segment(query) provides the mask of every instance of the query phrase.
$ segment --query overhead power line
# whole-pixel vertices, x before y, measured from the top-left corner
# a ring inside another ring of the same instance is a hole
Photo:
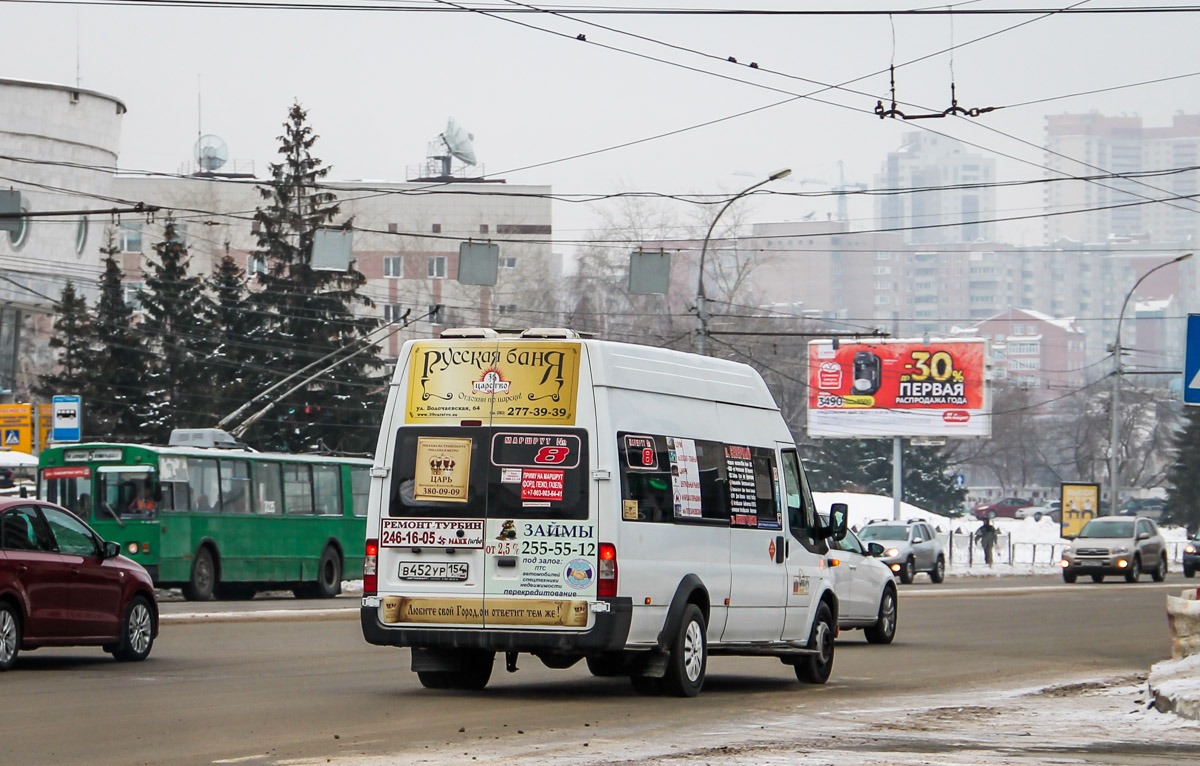
[[[648,6],[559,6],[553,6],[556,11],[580,15],[651,16],[779,17],[944,16],[1040,15],[1050,13],[1093,15],[1145,15],[1191,13],[1200,12],[1200,5],[1118,6],[1082,8],[1066,10],[1052,7],[976,8],[947,7],[874,9],[783,9],[761,8],[679,8]],[[419,0],[402,4],[382,4],[245,0],[0,0],[12,4],[86,6],[147,7],[183,7],[201,10],[211,9],[362,12],[367,13],[417,13],[422,14],[480,12],[513,15],[540,13],[545,11],[485,4],[465,5],[461,7],[435,7]]]

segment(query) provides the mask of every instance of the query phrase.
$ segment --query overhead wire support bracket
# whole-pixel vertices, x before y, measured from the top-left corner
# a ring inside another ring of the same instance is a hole
[[[892,98],[890,108],[885,109],[881,99],[877,101],[874,112],[880,119],[891,118],[899,118],[903,120],[939,119],[955,115],[974,118],[996,110],[998,107],[975,107],[968,109],[959,106],[956,98],[954,81],[950,82],[951,96],[951,105],[945,111],[909,115],[898,109],[895,97],[894,67],[890,67],[891,75],[891,92]]]

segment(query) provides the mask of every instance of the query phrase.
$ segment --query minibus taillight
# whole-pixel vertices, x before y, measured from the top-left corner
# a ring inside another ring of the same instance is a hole
[[[377,573],[378,539],[367,539],[365,546],[365,552],[363,572],[363,589],[364,595],[375,595],[377,592]]]
[[[615,546],[610,543],[600,543],[599,550],[598,579],[598,597],[613,597],[617,596],[618,570]]]

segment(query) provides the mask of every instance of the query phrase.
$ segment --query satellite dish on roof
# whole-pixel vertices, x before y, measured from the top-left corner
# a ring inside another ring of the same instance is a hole
[[[224,140],[218,136],[210,134],[206,134],[199,137],[194,147],[193,156],[201,170],[210,172],[221,168],[226,162],[228,158],[228,148]]]
[[[440,137],[450,155],[468,165],[475,165],[477,162],[473,146],[473,136],[464,129],[451,117],[448,121],[446,129]]]

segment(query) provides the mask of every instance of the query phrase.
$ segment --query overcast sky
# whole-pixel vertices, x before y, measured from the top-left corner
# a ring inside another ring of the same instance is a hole
[[[176,172],[186,164],[199,131],[223,136],[234,160],[253,160],[261,175],[273,157],[288,106],[298,98],[320,136],[315,152],[334,168],[331,178],[405,180],[406,167],[423,161],[427,145],[453,116],[475,136],[476,153],[488,173],[515,183],[548,184],[561,194],[642,191],[673,193],[735,192],[783,166],[793,168],[794,178],[772,186],[781,191],[815,191],[836,183],[840,159],[848,181],[869,183],[911,124],[879,119],[870,111],[888,89],[886,73],[847,86],[869,95],[833,91],[819,95],[844,107],[804,99],[634,146],[527,170],[516,169],[694,126],[818,90],[809,81],[841,83],[885,70],[893,58],[893,27],[887,16],[791,17],[713,16],[484,16],[472,14],[35,5],[0,1],[0,77],[74,84],[78,60],[79,84],[125,101],[120,163],[123,168]],[[1008,105],[1200,71],[1196,37],[1198,14],[1024,16],[904,16],[893,21],[897,65],[959,44],[952,57],[959,103],[964,108]],[[999,179],[1040,178],[1045,114],[1091,111],[1142,116],[1148,126],[1166,125],[1175,111],[1199,111],[1197,77],[1002,110],[975,120],[924,120],[921,125],[1033,162],[1000,159]],[[941,111],[949,105],[951,56],[943,54],[897,70],[898,100]],[[707,8],[916,8],[922,5],[835,0],[716,2],[712,0],[621,0],[620,5]],[[834,210],[834,201],[774,197],[752,201],[751,220],[786,220]],[[596,224],[596,205],[555,206],[555,239],[582,239]],[[998,215],[1022,214],[1042,201],[1037,190],[999,193]],[[1067,7],[1070,1],[1016,2],[961,2],[959,9]],[[1040,223],[1001,227],[1001,237],[1031,244],[1039,239]],[[738,66],[596,27],[591,23],[743,63]],[[746,82],[683,69],[622,51],[668,60]],[[869,202],[854,202],[851,217],[870,217]],[[1079,7],[1139,4],[1096,0]],[[449,3],[408,0],[408,4],[447,7]]]

